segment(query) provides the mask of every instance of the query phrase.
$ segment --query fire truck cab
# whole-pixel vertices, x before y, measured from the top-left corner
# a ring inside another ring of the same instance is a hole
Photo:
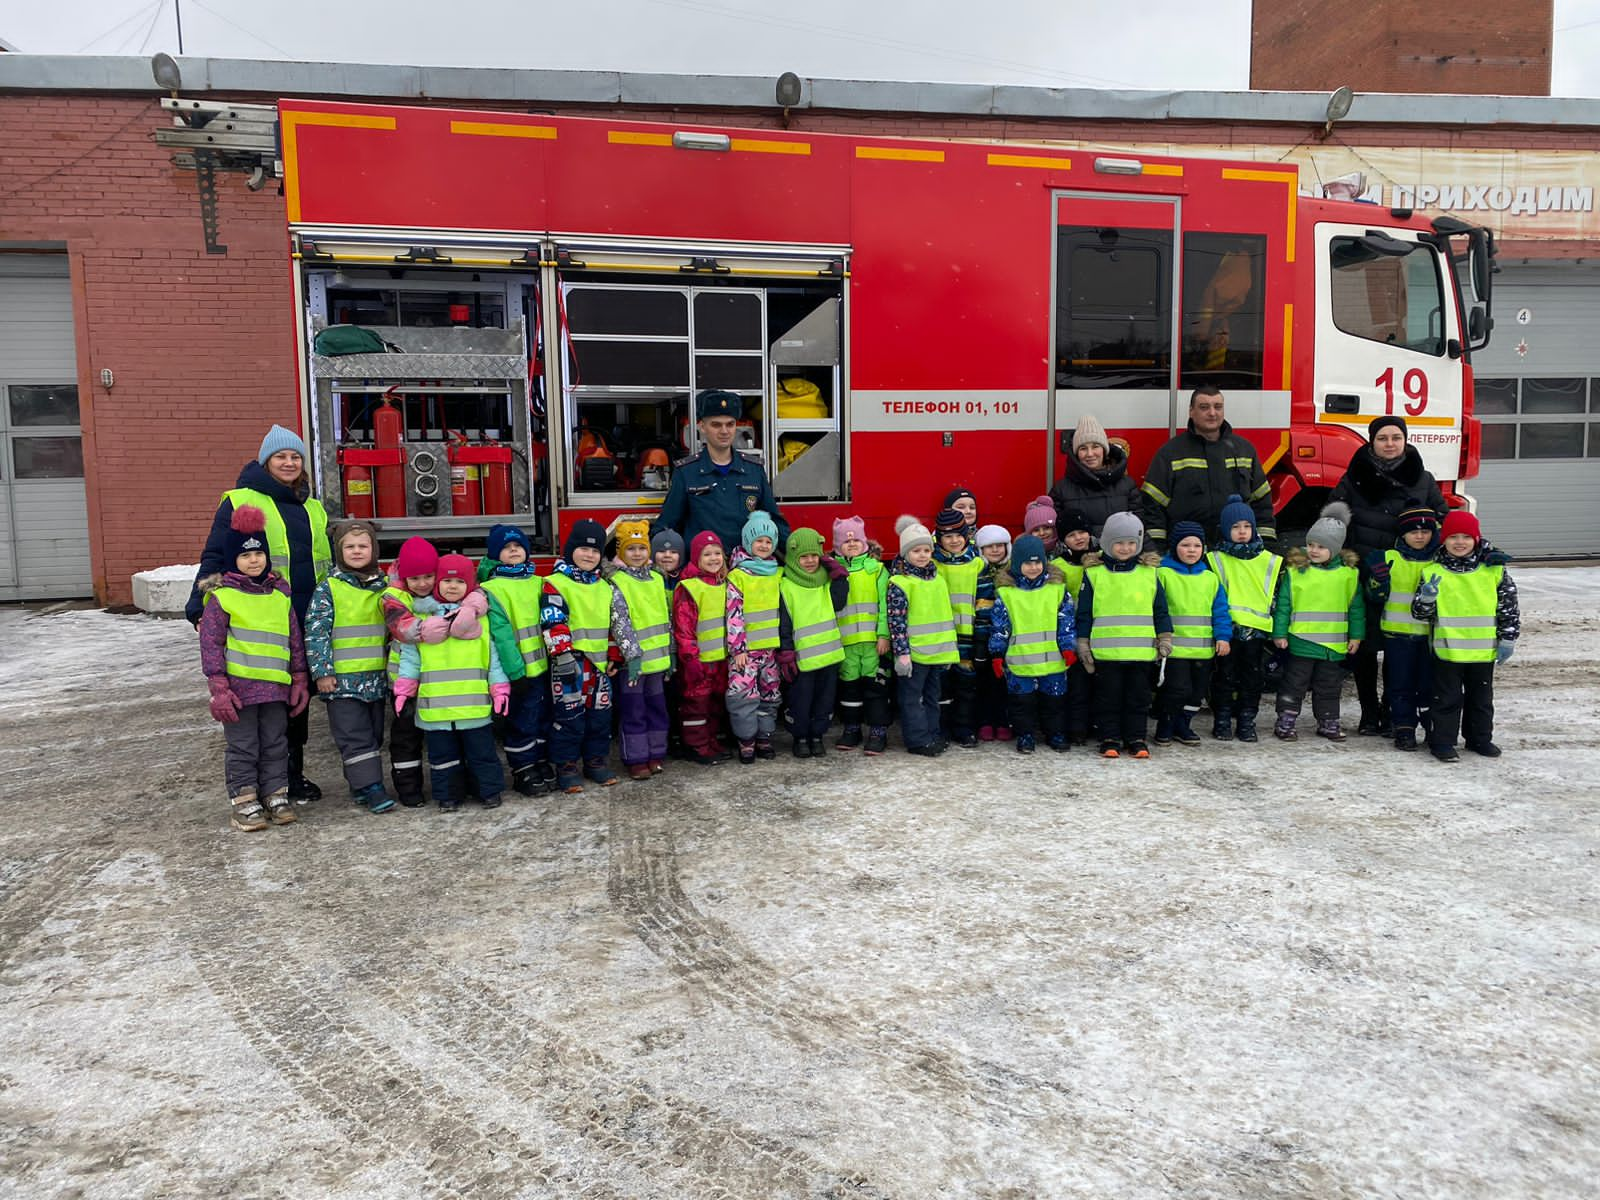
[[[332,510],[380,517],[386,540],[415,532],[470,546],[496,521],[518,521],[549,551],[572,520],[659,506],[674,462],[697,451],[692,397],[705,387],[727,388],[745,399],[739,446],[761,455],[791,523],[819,526],[856,512],[886,544],[898,512],[929,513],[951,486],[971,487],[989,518],[1015,526],[1026,503],[1061,474],[1077,418],[1091,412],[1128,447],[1133,475],[1184,421],[1190,391],[1207,382],[1223,389],[1230,424],[1259,448],[1279,508],[1313,505],[1339,477],[1374,415],[1403,413],[1431,471],[1448,488],[1477,469],[1469,357],[1490,335],[1490,238],[1484,230],[1362,203],[1303,198],[1294,167],[1064,149],[285,100],[279,106],[287,215],[295,265],[304,407],[320,489]]]

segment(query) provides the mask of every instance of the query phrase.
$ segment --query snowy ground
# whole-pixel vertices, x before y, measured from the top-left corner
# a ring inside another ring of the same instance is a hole
[[[929,762],[904,756],[697,770],[675,765],[658,781],[450,816],[427,810],[371,817],[345,803],[318,713],[312,765],[329,795],[292,828],[229,833],[219,775],[221,738],[207,716],[192,633],[184,623],[88,612],[0,615],[0,1196],[1186,1197],[1437,1197],[1455,1200],[1592,1197],[1600,1171],[1600,835],[1599,569],[1521,569],[1526,636],[1498,681],[1501,760],[1446,767],[1372,740],[1170,748],[1147,764],[986,748]]]

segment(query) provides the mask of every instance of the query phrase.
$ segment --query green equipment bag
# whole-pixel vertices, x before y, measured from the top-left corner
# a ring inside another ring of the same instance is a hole
[[[314,352],[323,356],[340,356],[352,354],[383,353],[387,351],[387,344],[372,330],[355,325],[334,325],[318,332],[314,340]]]

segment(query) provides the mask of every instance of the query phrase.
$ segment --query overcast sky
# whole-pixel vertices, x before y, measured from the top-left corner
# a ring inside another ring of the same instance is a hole
[[[763,75],[792,70],[804,76],[1069,86],[1239,90],[1247,89],[1250,0],[829,0],[467,0],[53,0],[41,4],[7,0],[0,4],[0,38],[24,51],[42,53],[139,54],[177,50],[175,7],[181,3],[185,53],[225,57]],[[1600,0],[1556,0],[1553,94],[1600,97]],[[1353,6],[1328,5],[1328,13],[1353,12]]]

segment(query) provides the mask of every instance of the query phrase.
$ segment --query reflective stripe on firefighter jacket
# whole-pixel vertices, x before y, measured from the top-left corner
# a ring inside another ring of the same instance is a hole
[[[235,511],[246,504],[260,508],[265,515],[265,527],[271,568],[287,581],[290,577],[290,549],[286,526],[273,497],[250,488],[234,488],[223,493],[223,498],[231,502]],[[316,498],[308,497],[303,503],[309,522],[314,573],[316,582],[320,583],[327,577],[332,565],[331,549],[327,534],[328,520],[325,508]]]
[[[997,588],[997,595],[1005,605],[1010,621],[1011,635],[1004,658],[1005,668],[1018,677],[1038,677],[1064,673],[1066,666],[1057,642],[1057,622],[1067,591],[1066,584],[1046,582],[1039,587],[1027,590],[1015,587]]]
[[[808,587],[783,578],[780,587],[782,601],[789,614],[797,665],[801,671],[814,671],[843,661],[844,655],[838,624],[827,584],[817,587]]]
[[[1215,656],[1215,643],[1212,621],[1213,602],[1221,582],[1218,576],[1209,570],[1191,574],[1180,572],[1168,567],[1159,567],[1158,573],[1167,601],[1168,611],[1174,627],[1172,658],[1209,659]]]
[[[907,621],[911,657],[914,663],[929,665],[947,665],[956,663],[958,659],[954,620],[950,606],[948,590],[942,578],[927,580],[908,575],[894,575],[887,581],[890,588],[898,587],[906,596],[908,603]]]
[[[1503,567],[1479,565],[1469,572],[1453,572],[1430,563],[1422,578],[1440,580],[1432,639],[1433,651],[1438,658],[1452,662],[1493,662],[1496,656],[1498,590],[1503,574]]]
[[[449,637],[437,644],[418,643],[419,666],[416,719],[422,724],[485,719],[491,714],[489,671],[491,656],[491,636],[485,621],[477,639]]]
[[[1154,605],[1158,581],[1156,569],[1141,564],[1127,571],[1112,572],[1100,564],[1086,569],[1086,578],[1093,590],[1090,644],[1094,658],[1110,661],[1154,661],[1156,657],[1156,635],[1154,621]]]
[[[543,604],[542,578],[532,576],[517,578],[495,576],[481,583],[480,587],[494,598],[505,614],[524,665],[525,677],[532,679],[544,675],[548,669],[547,653],[540,621]],[[609,629],[609,610],[606,623]]]
[[[586,584],[560,572],[556,572],[546,578],[565,599],[567,606],[567,623],[573,649],[585,655],[596,667],[604,669],[607,659],[613,589],[605,579]]]
[[[1411,609],[1417,586],[1429,562],[1409,559],[1396,550],[1390,549],[1384,556],[1390,570],[1390,589],[1381,614],[1380,627],[1383,633],[1426,637],[1429,631],[1427,624],[1412,617]]]
[[[232,587],[220,587],[209,593],[208,600],[217,602],[230,616],[225,646],[226,671],[230,677],[290,684],[290,621],[291,603],[288,594],[275,590],[262,594],[247,593]]]
[[[1252,558],[1241,558],[1218,551],[1209,552],[1206,560],[1219,577],[1228,597],[1230,615],[1235,624],[1267,632],[1272,629],[1272,606],[1283,561],[1281,556],[1263,550]]]
[[[842,643],[846,646],[876,642],[881,613],[878,589],[879,573],[859,570],[849,573],[846,604],[837,616]]]
[[[743,598],[743,612],[745,624],[745,642],[747,650],[776,650],[779,645],[779,619],[778,608],[780,573],[762,576],[737,569],[731,577]]]
[[[627,605],[636,636],[642,652],[642,674],[666,672],[671,666],[669,598],[660,573],[652,569],[648,580],[641,580],[620,569],[611,578],[611,582],[621,593]]]
[[[1343,565],[1329,568],[1313,567],[1290,571],[1287,578],[1290,589],[1290,613],[1289,634],[1337,653],[1347,653],[1349,646],[1349,608],[1359,586],[1359,575],[1355,568]]]
[[[333,607],[333,623],[331,633],[332,658],[336,675],[381,671],[385,668],[384,646],[386,635],[383,619],[381,593],[353,586],[337,578],[328,578],[327,582]]]
[[[390,682],[391,688],[398,678],[402,643],[397,639],[392,639],[389,644],[386,667],[386,671]],[[380,594],[380,598],[389,598],[403,604],[408,613],[415,615],[415,598],[406,588],[390,585]]]
[[[696,639],[700,660],[705,663],[723,662],[726,657],[725,624],[726,604],[726,583],[711,584],[699,577],[680,580],[680,586],[688,589],[697,609]]]
[[[969,638],[972,632],[977,581],[984,564],[980,556],[963,563],[946,563],[935,560],[935,566],[948,591],[956,632],[960,638]]]

